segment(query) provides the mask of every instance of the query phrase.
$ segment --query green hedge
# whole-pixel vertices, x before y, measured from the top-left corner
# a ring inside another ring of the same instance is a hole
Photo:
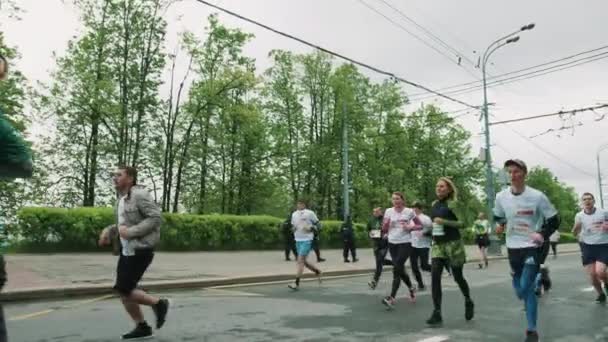
[[[164,213],[161,231],[161,242],[157,249],[171,251],[224,250],[262,250],[283,248],[283,237],[280,226],[282,219],[268,216],[204,215],[176,214]],[[10,235],[19,237],[18,242],[13,242],[11,250],[19,252],[37,252],[99,251],[97,242],[100,231],[106,226],[115,222],[112,208],[81,208],[69,209],[37,208],[25,208],[19,211],[17,224],[10,225],[7,229]],[[339,221],[323,221],[320,241],[322,247],[338,248],[342,246]],[[364,225],[356,224],[356,240],[359,247],[371,246]]]
[[[161,241],[159,249],[169,251],[256,250],[283,249],[283,237],[280,226],[282,219],[268,216],[204,215],[176,214],[164,213],[161,231]],[[98,237],[102,228],[115,222],[112,208],[82,208],[68,209],[35,207],[19,210],[17,223],[7,227],[8,234],[19,237],[18,242],[12,241],[10,250],[21,252],[56,252],[101,251],[97,246]],[[323,221],[320,240],[322,248],[342,248],[342,241],[340,231],[341,221]],[[355,227],[356,247],[370,247],[371,243],[364,225],[356,223]],[[461,231],[466,244],[474,244],[474,233],[469,229]],[[578,241],[570,233],[562,231],[560,242],[565,243]]]

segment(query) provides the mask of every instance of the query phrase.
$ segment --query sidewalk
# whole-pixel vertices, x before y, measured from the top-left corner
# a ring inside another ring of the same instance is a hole
[[[143,279],[142,286],[151,289],[201,287],[292,279],[295,271],[294,262],[284,261],[283,251],[231,251],[229,252],[157,252],[151,266]],[[2,301],[61,297],[66,296],[109,294],[113,283],[117,258],[109,253],[88,253],[84,254],[20,254],[6,255],[8,282],[0,297]],[[322,256],[328,260],[320,265],[325,275],[338,275],[371,273],[375,267],[372,249],[361,249],[357,250],[360,261],[356,263],[344,263],[341,250],[321,250]],[[570,253],[579,251],[578,244],[559,244],[557,253]],[[478,260],[477,246],[467,246],[467,258],[469,262]],[[503,256],[490,258],[504,258],[507,252],[503,248]],[[313,252],[309,259],[316,261]]]

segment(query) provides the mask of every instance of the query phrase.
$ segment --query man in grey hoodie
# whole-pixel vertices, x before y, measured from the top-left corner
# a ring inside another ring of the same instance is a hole
[[[130,332],[122,336],[123,339],[133,339],[152,336],[152,329],[145,321],[140,305],[150,306],[156,317],[156,328],[160,329],[165,322],[170,303],[167,299],[156,298],[137,288],[139,282],[154,257],[154,248],[160,239],[161,213],[159,207],[152,199],[148,191],[136,185],[137,171],[134,167],[119,167],[113,178],[114,184],[119,196],[115,211],[117,223],[104,229],[101,234],[99,244],[103,246],[113,243],[117,247],[120,240],[120,251],[114,288],[120,295],[123,304],[126,310],[136,324],[135,328]]]

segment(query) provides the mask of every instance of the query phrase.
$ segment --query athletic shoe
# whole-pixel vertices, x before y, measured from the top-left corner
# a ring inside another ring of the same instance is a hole
[[[170,301],[167,299],[160,299],[158,303],[156,305],[152,306],[152,309],[156,317],[156,329],[161,329],[164,324],[166,320],[166,318],[170,305]]]
[[[348,259],[344,259],[344,263],[350,263],[350,260]]]
[[[324,262],[327,260],[323,258],[318,258],[317,261],[319,263]]]
[[[293,283],[288,285],[288,288],[294,291],[300,290],[299,289],[299,284],[298,286],[295,282]]]
[[[153,336],[152,332],[152,328],[145,322],[142,322],[137,325],[132,331],[126,334],[122,335],[122,339],[125,340],[149,338]]]
[[[541,282],[544,292],[548,292],[551,289],[552,285],[551,278],[550,280],[549,274],[549,270],[546,268],[541,268],[540,272],[541,274]]]
[[[601,304],[606,304],[606,294],[603,293],[599,295],[598,296],[596,299],[596,303]]]
[[[370,289],[375,290],[377,286],[377,281],[375,280],[370,280],[372,281],[368,282],[368,287],[369,285]]]
[[[410,295],[409,300],[410,302],[415,303],[416,299],[415,290],[415,288],[413,287],[409,289],[409,297]]]
[[[469,321],[474,318],[474,304],[472,300],[470,299],[469,299],[465,301],[465,318],[468,322]]]
[[[481,269],[483,269],[483,264],[479,263],[481,264],[478,264],[478,268]]]
[[[528,342],[535,342],[539,341],[539,336],[537,332],[535,331],[530,331],[526,330],[526,337],[525,341]]]
[[[353,261],[353,263],[355,263],[359,261],[359,259],[358,258],[354,258]]]
[[[431,316],[426,322],[427,325],[435,326],[440,325],[443,323],[442,317],[440,312],[438,311],[433,311],[432,315]]]
[[[394,308],[395,300],[393,297],[389,296],[386,296],[382,301],[382,303],[386,306],[388,310],[390,310]]]

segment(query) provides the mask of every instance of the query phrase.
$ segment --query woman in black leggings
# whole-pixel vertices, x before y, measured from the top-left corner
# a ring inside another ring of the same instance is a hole
[[[451,266],[452,274],[454,279],[458,285],[465,299],[465,317],[467,321],[472,319],[474,315],[474,304],[470,297],[469,287],[463,276],[463,266],[466,260],[465,248],[460,234],[459,229],[463,228],[464,224],[458,220],[452,209],[452,204],[456,201],[457,195],[457,190],[451,179],[443,177],[439,179],[436,186],[436,193],[437,199],[433,204],[431,211],[431,218],[433,222],[432,237],[433,235],[433,244],[431,253],[432,257],[432,294],[434,310],[431,316],[426,323],[430,325],[438,325],[442,323],[441,307],[442,297],[441,280],[443,268],[448,265]]]
[[[402,281],[408,286],[411,301],[415,301],[415,293],[410,279],[405,270],[405,264],[412,252],[411,235],[411,231],[421,229],[420,223],[412,209],[405,207],[405,199],[403,194],[399,192],[395,192],[392,196],[393,207],[386,210],[383,223],[383,237],[388,239],[389,250],[393,264],[393,278],[391,294],[383,299],[382,303],[390,309],[394,306],[395,301],[395,297]]]

